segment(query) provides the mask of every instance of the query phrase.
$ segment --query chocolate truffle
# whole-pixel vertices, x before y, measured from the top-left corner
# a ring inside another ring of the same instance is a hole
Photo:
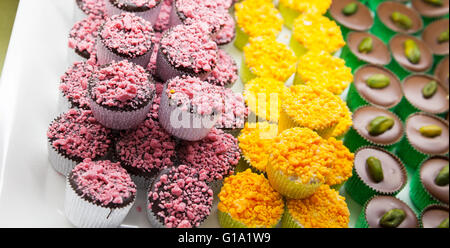
[[[417,150],[422,153],[430,155],[442,155],[448,153],[449,149],[449,133],[448,122],[442,119],[429,114],[421,113],[417,113],[408,117],[406,124],[406,136],[410,144]],[[423,126],[427,126],[429,125],[434,125],[438,126],[442,128],[442,132],[439,136],[432,138],[426,137],[421,134],[420,130]]]
[[[419,224],[417,217],[411,208],[406,204],[402,201],[394,197],[388,196],[376,196],[367,202],[364,211],[366,221],[369,228],[382,228],[380,221],[384,214],[393,209],[401,209],[406,213],[406,217],[400,224],[397,228],[418,228]]]
[[[449,20],[447,19],[442,19],[437,21],[436,21],[428,25],[422,33],[422,40],[424,41],[434,54],[439,55],[448,55],[449,53],[449,43],[448,41],[444,42],[439,42],[439,37],[441,33],[449,30]]]
[[[350,49],[355,56],[359,59],[365,62],[370,64],[381,65],[383,66],[389,64],[391,60],[390,52],[386,45],[376,36],[365,32],[353,32],[348,34],[347,39],[347,44]],[[367,37],[372,38],[372,49],[369,53],[359,52],[359,44]]]
[[[369,30],[372,26],[374,22],[373,18],[370,11],[363,3],[353,0],[341,0],[339,1],[333,1],[329,9],[329,13],[333,19],[346,28],[356,31],[365,31]],[[358,7],[357,11],[351,15],[345,15],[342,10],[350,3],[357,3]]]
[[[441,205],[437,205],[433,204],[433,205],[428,206],[422,213],[420,217],[421,227],[426,228],[437,228],[444,220],[449,218],[449,207],[447,206]]]
[[[412,34],[419,32],[423,27],[423,23],[421,18],[419,14],[414,10],[401,3],[392,2],[390,1],[386,1],[378,6],[377,10],[377,14],[382,23],[387,26],[391,30],[399,33]],[[407,30],[400,27],[396,25],[396,24],[391,18],[392,13],[396,12],[396,11],[402,14],[407,16],[411,19],[412,23],[411,28],[407,29]]]
[[[420,179],[426,191],[433,197],[440,202],[444,203],[448,205],[449,203],[449,185],[440,186],[436,184],[435,179],[443,167],[448,166],[449,162],[449,158],[442,156],[437,156],[431,158],[424,162],[420,168]],[[448,138],[448,134],[446,137]]]
[[[402,86],[405,97],[413,106],[420,110],[424,112],[436,114],[447,112],[449,108],[448,92],[439,82],[439,80],[431,76],[424,74],[414,75],[407,77],[404,81]],[[437,87],[437,91],[432,97],[428,98],[424,97],[422,90],[430,81],[434,81],[438,82]]]
[[[449,0],[442,0],[442,6],[440,6],[434,5],[423,0],[412,0],[412,7],[423,16],[426,17],[440,17],[445,15],[449,13]]]
[[[405,69],[409,71],[416,72],[425,72],[429,70],[433,64],[433,58],[432,53],[430,49],[424,42],[412,36],[401,34],[394,36],[389,43],[389,48],[395,61],[399,64]],[[417,45],[420,51],[420,60],[416,65],[410,62],[405,54],[405,42],[410,39],[413,40]]]
[[[379,107],[386,108],[391,108],[397,105],[401,100],[403,95],[400,82],[398,78],[394,74],[388,70],[380,66],[370,65],[366,65],[357,70],[354,77],[354,83],[355,87],[362,98],[371,104]],[[369,87],[367,83],[368,78],[377,74],[381,74],[386,76],[390,79],[390,83],[387,87],[379,89]]]

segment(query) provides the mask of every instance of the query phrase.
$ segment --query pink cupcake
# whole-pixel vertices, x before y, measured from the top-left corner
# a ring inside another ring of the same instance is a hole
[[[149,220],[153,227],[162,228],[192,228],[199,227],[206,219],[210,215],[213,201],[213,192],[206,183],[198,179],[198,174],[196,170],[185,165],[180,165],[164,172],[160,174],[153,184],[148,193],[147,202],[147,215]]]
[[[89,59],[92,55],[96,53],[96,40],[101,26],[104,22],[104,19],[96,16],[91,15],[80,21],[75,24],[72,28],[69,35],[69,44],[68,42],[69,47],[73,49],[78,55],[85,59]]]
[[[125,12],[132,13],[146,20],[153,25],[156,23],[159,15],[162,4],[160,3],[164,0],[104,0],[106,4],[106,12],[108,16],[112,16],[121,14]]]
[[[122,166],[128,171],[138,188],[147,190],[156,175],[162,170],[172,166],[175,164],[175,148],[176,144],[174,139],[160,126],[158,121],[149,116],[146,120],[135,129],[129,130],[121,134],[116,144],[116,155]]]
[[[70,109],[51,122],[47,132],[49,161],[54,169],[65,176],[79,163],[88,158],[94,160],[102,159],[107,156],[112,142],[110,138],[111,131],[100,124],[94,117],[91,111],[87,110],[82,110]]]
[[[92,63],[92,60],[87,62],[75,62],[65,73],[61,78],[59,87],[60,93],[59,108],[61,112],[66,111],[71,108],[75,108],[88,110],[90,109],[89,102],[89,98],[87,92],[88,82],[94,72],[97,68],[96,64]]]
[[[223,110],[223,101],[220,87],[214,86],[197,78],[188,76],[174,77],[166,83],[161,97],[161,101],[159,109],[159,120],[163,128],[176,137],[183,140],[195,141],[203,139],[215,125]]]
[[[160,42],[160,46],[157,57],[157,74],[160,79],[165,82],[174,77],[185,75],[185,74],[198,77],[203,80],[209,75],[216,66],[218,54],[217,48],[217,44],[213,41],[208,33],[208,26],[203,23],[198,23],[187,26],[183,25],[175,26],[165,32]]]
[[[106,12],[105,5],[105,1],[107,0],[76,0],[77,5],[81,11],[82,10],[86,15],[93,15],[99,17],[104,17]]]
[[[154,26],[154,29],[160,32],[162,32],[169,28],[170,16],[173,4],[173,0],[165,0],[160,4],[162,5],[160,11],[158,18]]]
[[[101,28],[97,41],[97,59],[99,65],[109,64],[113,61],[119,61],[126,59],[145,68],[148,66],[152,52],[153,40],[154,32],[149,22],[131,13],[122,13],[108,18]]]
[[[238,69],[237,65],[235,61],[228,53],[223,50],[219,49],[218,52],[217,65],[211,73],[206,79],[207,82],[214,85],[225,87],[232,87],[235,82],[237,81],[238,77]]]
[[[219,46],[223,46],[228,44],[232,42],[234,39],[236,35],[236,23],[233,17],[229,15],[226,15],[225,18],[222,28],[216,33],[213,35],[213,39]]]
[[[149,74],[140,66],[123,59],[122,61],[116,62],[100,67],[92,76],[88,84],[89,103],[95,118],[101,123],[109,128],[121,130],[128,129],[138,126],[146,117],[152,105],[155,89],[154,83]]]
[[[234,173],[234,170],[240,159],[240,151],[237,139],[231,135],[223,132],[222,130],[212,129],[205,138],[199,141],[191,142],[181,142],[178,153],[179,159],[181,164],[185,164],[197,170],[199,175],[199,179],[208,183],[216,193],[220,189],[224,178]]]
[[[238,136],[240,132],[244,127],[246,121],[248,117],[248,109],[245,103],[244,96],[240,93],[236,93],[229,89],[224,88],[222,92],[222,97],[224,100],[224,104],[223,111],[218,121],[215,126],[217,128],[236,137]]]
[[[109,228],[118,227],[123,221],[134,203],[137,191],[135,185],[126,171],[120,165],[120,163],[113,163],[109,161],[93,161],[86,159],[75,167],[68,176],[66,184],[65,203],[64,207],[66,216],[72,224],[77,227],[90,228]]]

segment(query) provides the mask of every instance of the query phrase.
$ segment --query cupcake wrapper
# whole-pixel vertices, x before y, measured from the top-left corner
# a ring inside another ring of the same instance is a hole
[[[339,192],[340,190],[345,184],[348,180],[345,181],[339,184],[331,185],[330,188],[335,190]]]
[[[251,72],[250,68],[246,65],[245,58],[244,56],[241,63],[240,75],[241,79],[241,80],[244,85],[251,80],[257,77],[258,76]]]
[[[247,169],[251,169],[250,166],[250,165],[247,161],[242,155],[241,157],[234,171],[235,171],[235,174],[246,171]]]
[[[91,98],[89,99],[89,103],[94,116],[101,124],[108,128],[119,130],[123,130],[132,128],[140,124],[146,118],[149,111],[152,106],[153,100],[153,96],[152,96],[148,103],[144,106],[134,111],[113,111],[106,108],[98,104]]]
[[[235,37],[234,45],[238,50],[242,51],[245,45],[247,45],[249,41],[249,35],[244,32],[241,27],[237,26],[236,27],[236,39]]]
[[[361,96],[357,90],[354,84],[355,83],[351,83],[349,89],[347,99],[347,105],[352,112],[353,112],[360,107],[367,105],[369,105],[369,103],[364,99]]]
[[[56,171],[64,176],[67,176],[73,169],[77,164],[77,162],[73,160],[69,159],[62,155],[56,150],[53,147],[49,141],[47,142],[48,154],[48,158],[52,166]]]
[[[421,15],[424,26],[425,27],[432,23],[432,22],[445,18],[449,19],[447,18],[449,18],[449,14],[447,12],[447,14],[442,16],[436,17],[430,17],[422,16]]]
[[[270,183],[273,188],[281,194],[286,197],[294,199],[303,199],[308,197],[312,195],[321,185],[321,183],[315,183],[305,184],[297,182],[291,180],[280,171],[274,170],[272,166],[268,162],[267,169],[267,175]]]
[[[180,108],[176,106],[170,105],[168,97],[166,91],[167,85],[165,85],[161,100],[159,111],[159,121],[162,127],[168,132],[179,139],[191,141],[197,141],[203,139],[210,131],[214,126],[218,120],[218,115],[214,118],[211,116],[202,116],[184,111],[180,110]],[[182,116],[182,120],[179,120],[180,115]]]
[[[393,72],[401,81],[410,75],[414,73],[404,68],[393,58],[389,64],[385,67],[387,68]]]
[[[357,220],[355,224],[355,228],[369,228],[368,221],[367,223],[365,212],[365,206],[361,211],[360,215],[359,215]]]
[[[148,21],[154,26],[159,16],[160,11],[162,4],[160,4],[164,1],[159,1],[156,6],[148,10],[139,12],[130,12]],[[104,0],[105,2],[106,8],[106,12],[108,16],[111,16],[120,14],[124,12],[128,12],[130,11],[123,10],[113,5],[110,1],[111,0]]]
[[[82,228],[114,228],[119,226],[124,220],[134,203],[135,199],[127,205],[121,208],[109,208],[100,206],[89,202],[78,195],[71,185],[68,178],[66,181],[65,202],[64,207],[66,216],[74,226]]]
[[[287,28],[292,30],[293,28],[294,21],[300,14],[299,12],[295,10],[290,8],[281,2],[279,2],[278,7],[278,9],[284,20],[284,24]]]
[[[298,58],[299,58],[308,52],[308,50],[305,46],[300,43],[295,39],[294,35],[291,35],[291,36],[290,40],[289,45],[292,49],[297,57]]]
[[[374,12],[376,12],[376,10],[379,4],[380,4],[385,1],[387,0],[366,0],[365,4],[369,6],[370,9]]]
[[[111,63],[114,61],[119,62],[117,61],[127,60],[143,67],[144,68],[146,68],[150,61],[153,49],[153,43],[150,49],[144,54],[133,58],[124,56],[123,55],[119,55],[115,53],[105,46],[100,37],[97,40],[96,46],[97,50],[97,62],[99,66]]]
[[[244,224],[240,222],[233,219],[229,214],[230,213],[225,213],[219,210],[217,211],[219,223],[222,228],[246,228],[248,227]]]
[[[350,49],[348,45],[346,45],[342,48],[340,58],[344,59],[345,61],[346,66],[350,67],[352,71],[353,75],[359,67],[367,64],[368,63],[358,58]]]
[[[448,205],[438,204],[430,204],[422,210],[419,216],[419,222],[420,228],[424,228],[422,218],[423,220],[423,215],[427,210],[432,209],[443,209],[447,211],[447,212],[449,211],[449,207]]]
[[[423,185],[422,181],[420,177],[420,169],[417,169],[411,179],[409,195],[412,202],[419,212],[422,212],[428,205],[433,204],[437,204],[441,203],[428,192]],[[424,162],[425,162],[426,158],[425,160],[420,160]]]
[[[289,212],[289,210],[287,206],[286,205],[285,210],[282,219],[281,223],[281,227],[284,228],[303,228],[301,224],[296,221]]]
[[[366,201],[375,196],[378,195],[395,196],[406,186],[408,178],[406,169],[400,158],[391,153],[389,154],[397,161],[401,168],[403,174],[404,184],[400,186],[397,190],[390,192],[383,192],[373,188],[366,184],[363,180],[357,173],[355,167],[353,167],[352,172],[352,177],[349,178],[345,185],[345,191],[349,194],[351,198],[361,205],[363,205]],[[375,149],[381,149],[377,147],[373,146],[367,146],[359,148],[355,153],[362,149],[370,148]]]
[[[168,27],[170,28],[178,25],[182,25],[183,23],[183,22],[177,13],[177,9],[174,2],[172,4],[171,13],[170,11],[169,25]]]
[[[371,29],[370,28],[370,32],[379,38],[386,44],[388,44],[391,38],[396,35],[397,32],[394,31],[387,27],[381,20],[376,13],[374,16],[374,23]],[[376,11],[377,10],[372,8],[374,7],[377,8],[378,6],[382,1],[378,0],[370,0],[372,1],[368,1],[372,4],[373,1],[375,5],[376,3],[376,7],[373,5],[374,6],[370,6],[373,11],[376,12]]]

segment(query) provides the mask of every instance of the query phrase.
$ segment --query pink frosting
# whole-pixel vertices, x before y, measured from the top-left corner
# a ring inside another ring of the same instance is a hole
[[[89,100],[87,90],[88,85],[88,81],[94,72],[97,68],[96,64],[90,60],[86,62],[75,62],[65,73],[61,78],[61,82],[59,88],[63,94],[69,101],[74,107],[78,108],[89,109]]]
[[[89,15],[102,16],[104,16],[106,11],[106,7],[105,2],[107,0],[77,0],[78,4],[83,11],[84,12]]]
[[[131,5],[138,7],[143,7],[152,8],[157,5],[160,1],[161,0],[113,0],[115,1],[117,6],[120,8],[124,6]],[[108,1],[110,0],[106,0]]]
[[[105,46],[119,54],[132,58],[143,55],[150,51],[152,46],[152,39],[154,32],[151,23],[131,13],[124,12],[119,15],[111,16],[113,17],[107,19],[100,33],[100,37]]]
[[[199,0],[177,0],[175,3],[176,9],[184,24],[188,25],[193,24],[199,22],[203,22],[208,24],[208,30],[210,33],[214,33],[221,29],[225,24],[226,20],[229,15],[227,10],[222,7],[216,5],[214,1],[211,2]]]
[[[215,180],[221,180],[225,177],[234,173],[234,167],[237,165],[240,158],[240,152],[237,139],[221,130],[213,128],[207,136],[203,140],[192,142],[183,142],[179,151],[179,157],[181,162],[197,170],[199,175],[199,179],[203,181],[211,182]]]
[[[82,163],[78,164],[72,171],[70,175],[76,186],[75,190],[79,192],[81,191],[81,198],[86,196],[102,206],[111,206],[111,204],[119,205],[124,204],[127,199],[129,200],[136,195],[136,187],[126,170],[121,167],[119,163],[113,163],[107,160],[94,162],[89,159],[85,159]]]
[[[229,43],[234,39],[235,35],[235,28],[236,24],[234,19],[233,18],[233,17],[228,14],[229,15],[226,15],[223,27],[214,35],[214,41],[219,45],[224,45]]]
[[[248,109],[245,104],[245,102],[242,93],[234,93],[231,89],[225,88],[223,90],[224,108],[222,114],[219,119],[216,125],[217,128],[243,128],[245,123],[245,119],[247,118],[248,114]]]
[[[210,83],[219,86],[227,86],[233,84],[238,78],[238,68],[233,58],[226,52],[220,49],[218,51],[218,60],[217,65],[214,69],[209,75],[206,80]]]
[[[138,65],[132,63],[124,59],[123,61],[115,62],[105,67],[101,68],[93,75],[91,84],[90,93],[91,98],[95,100],[100,105],[107,107],[137,109],[148,102],[154,91],[154,85],[149,80],[149,76],[145,69]]]
[[[121,135],[116,147],[116,152],[122,162],[143,172],[155,174],[165,168],[174,164],[173,159],[175,152],[175,140],[160,126],[158,121],[148,117],[143,123],[139,125],[136,129],[130,130]]]
[[[77,160],[88,158],[94,159],[102,157],[106,155],[111,143],[109,136],[110,130],[102,126],[93,116],[92,112],[89,110],[81,110],[71,109],[61,115],[51,123],[47,132],[47,136],[53,148],[74,159]]]
[[[179,106],[181,111],[192,111],[197,114],[202,115],[210,115],[218,112],[222,112],[223,108],[223,101],[220,87],[212,85],[195,77],[185,76],[177,77],[172,79],[167,82],[167,87],[166,92],[172,104]]]
[[[208,33],[208,26],[203,23],[197,23],[188,26],[182,25],[175,26],[167,33],[163,37],[160,44],[162,53],[167,57],[170,64],[177,68],[179,67],[191,69],[196,73],[209,72],[213,70],[217,62],[217,44],[213,41]]]
[[[86,18],[76,23],[72,28],[69,35],[69,42],[68,44],[70,48],[78,50],[78,52],[82,53],[86,52],[91,56],[96,46],[96,41],[98,33],[100,26],[104,23],[104,19],[91,15]]]
[[[167,29],[169,24],[170,16],[171,13],[173,0],[166,0],[162,3],[158,19],[154,26],[155,29],[161,31],[163,31]]]
[[[149,204],[148,208],[153,210],[155,215],[162,220],[163,224],[169,228],[184,228],[197,227],[210,215],[213,198],[213,192],[204,181],[199,181],[195,175],[197,174],[196,169],[187,167],[185,164],[171,169],[168,173],[162,175],[155,183],[148,195],[149,200]]]

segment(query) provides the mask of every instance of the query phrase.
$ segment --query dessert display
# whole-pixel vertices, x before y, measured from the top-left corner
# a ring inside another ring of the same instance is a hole
[[[75,227],[119,227],[129,212],[157,228],[187,228],[210,227],[212,217],[222,227],[253,228],[282,228],[411,227],[448,227],[448,163],[449,141],[448,114],[448,19],[442,19],[441,6],[435,6],[435,16],[426,15],[427,7],[417,9],[416,1],[372,1],[252,0],[235,1],[229,0],[76,0],[77,8],[87,14],[69,30],[69,51],[78,56],[59,79],[60,115],[51,122],[47,132],[48,156],[51,166],[66,178],[65,215]],[[356,213],[353,204],[346,205],[350,199],[364,208]],[[143,195],[146,202],[140,207],[135,198]],[[401,192],[409,193],[412,203],[403,200]],[[359,215],[355,225],[351,217]],[[420,222],[414,212],[421,213]]]
[[[405,122],[405,135],[400,142],[396,151],[397,156],[406,164],[404,165],[415,170],[426,157],[434,155],[446,155],[449,151],[449,125],[447,121],[443,119],[427,113],[420,112],[410,115]]]
[[[423,162],[415,173],[412,179],[409,194],[414,206],[421,211],[430,204],[444,204],[448,206],[449,202],[449,161],[448,157],[442,156],[432,156],[423,161]]]
[[[396,196],[403,188],[407,182],[407,173],[405,167],[397,156],[381,148],[373,146],[366,146],[359,149],[355,153],[353,172],[352,176],[345,185],[346,191],[352,199],[362,205],[373,196],[378,195],[385,195]]]
[[[371,105],[387,109],[394,109],[401,101],[403,97],[402,86],[396,75],[387,69],[376,65],[364,65],[357,70],[354,75],[354,80],[350,87],[347,99],[347,103],[351,111],[353,111],[360,107],[367,105]]]

